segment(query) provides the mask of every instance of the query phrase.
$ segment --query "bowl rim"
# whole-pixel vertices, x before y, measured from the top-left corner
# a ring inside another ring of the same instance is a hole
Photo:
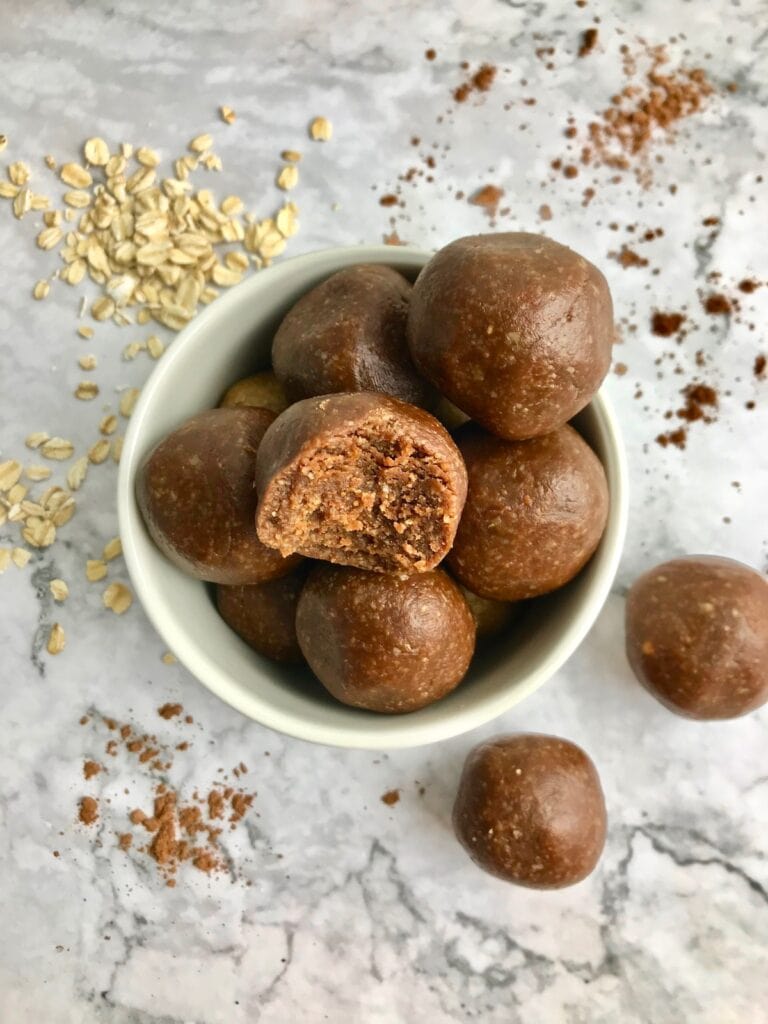
[[[490,722],[538,689],[572,656],[594,624],[610,592],[622,553],[628,518],[628,472],[622,435],[613,406],[601,388],[589,404],[604,440],[605,452],[601,458],[609,485],[610,501],[607,525],[596,557],[601,561],[585,600],[540,662],[519,682],[470,705],[460,705],[451,715],[424,722],[410,715],[363,717],[355,729],[310,721],[281,710],[232,679],[202,647],[190,654],[189,639],[159,598],[138,548],[136,531],[144,529],[134,496],[134,482],[143,443],[143,427],[155,394],[185,355],[185,348],[207,334],[224,310],[248,303],[251,292],[261,292],[280,275],[291,276],[302,266],[333,260],[339,263],[329,273],[355,263],[378,262],[401,268],[423,266],[433,254],[416,248],[381,245],[327,248],[292,257],[257,273],[216,300],[180,331],[145,383],[126,432],[118,475],[117,497],[119,528],[127,570],[140,602],[152,625],[192,676],[229,705],[268,728],[299,739],[336,747],[381,750],[418,746],[451,738]]]

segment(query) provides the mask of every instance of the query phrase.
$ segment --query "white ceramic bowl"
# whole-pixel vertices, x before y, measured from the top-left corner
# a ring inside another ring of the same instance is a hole
[[[548,680],[575,650],[594,623],[608,595],[621,553],[627,518],[627,476],[619,429],[606,396],[598,395],[575,423],[600,457],[607,473],[611,502],[607,527],[596,555],[578,577],[564,589],[535,603],[505,638],[477,658],[463,683],[442,701],[410,714],[385,716],[347,707],[333,700],[306,669],[280,666],[257,655],[218,616],[208,587],[184,575],[159,552],[146,532],[134,496],[135,476],[144,457],[161,438],[193,414],[216,405],[228,384],[268,365],[273,334],[284,313],[305,292],[338,269],[362,262],[385,263],[414,279],[432,254],[398,247],[376,246],[332,249],[290,259],[257,274],[215,302],[182,331],[149,378],[133,414],[121,458],[118,489],[120,532],[128,569],[143,608],[166,643],[186,668],[214,693],[246,715],[271,728],[298,738],[337,746],[376,749],[417,746],[461,734],[500,715]]]

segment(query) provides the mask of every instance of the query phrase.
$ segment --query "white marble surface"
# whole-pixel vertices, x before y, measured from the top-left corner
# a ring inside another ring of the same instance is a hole
[[[442,147],[436,183],[407,188],[400,237],[427,248],[485,227],[484,214],[451,195],[492,181],[505,187],[512,215],[500,223],[536,230],[542,201],[554,210],[548,231],[601,263],[610,277],[619,316],[636,325],[616,354],[630,369],[607,384],[621,411],[632,469],[633,507],[628,544],[613,597],[579,654],[549,684],[497,723],[438,747],[381,755],[316,748],[269,733],[219,703],[180,669],[160,663],[163,646],[136,605],[120,620],[100,609],[100,589],[83,580],[82,565],[115,532],[114,465],[90,474],[77,515],[55,547],[0,578],[0,673],[4,737],[0,747],[0,1019],[6,1024],[124,1024],[457,1021],[617,1024],[764,1024],[768,1019],[768,711],[732,723],[697,725],[671,716],[636,686],[622,658],[623,591],[637,572],[657,560],[690,550],[721,552],[766,569],[768,382],[756,383],[750,367],[765,338],[768,288],[743,298],[743,324],[699,312],[705,273],[719,269],[725,289],[749,274],[767,278],[768,187],[755,181],[768,150],[766,3],[670,3],[666,0],[600,3],[600,51],[576,60],[578,36],[598,7],[555,4],[305,0],[290,3],[190,0],[185,5],[31,0],[0,13],[0,128],[12,141],[0,160],[72,159],[88,134],[155,145],[172,156],[198,131],[213,130],[226,168],[217,189],[240,193],[262,211],[279,201],[272,180],[279,150],[292,145],[307,152],[298,191],[303,227],[291,251],[382,239],[390,213],[376,200],[414,160],[413,133]],[[554,731],[585,745],[602,773],[611,821],[607,850],[595,876],[572,890],[542,894],[511,888],[476,871],[450,836],[449,809],[464,754],[484,735],[519,729]],[[244,759],[258,795],[250,823],[226,840],[238,880],[186,873],[170,891],[139,857],[116,850],[126,802],[145,798],[142,779],[119,757],[91,791],[114,800],[96,834],[74,823],[84,756],[103,753],[103,740],[76,722],[89,707],[175,738],[180,727],[157,719],[157,704],[178,698],[195,717],[194,747],[174,768],[183,790]],[[102,328],[92,344],[80,343],[72,331],[78,300],[62,285],[42,304],[30,301],[30,286],[51,264],[33,244],[34,220],[18,223],[0,206],[0,460],[21,454],[26,433],[43,428],[90,444],[100,411],[72,400],[80,352],[97,350],[102,396],[146,378],[149,360],[119,361],[131,331]],[[620,83],[617,46],[637,35],[656,43],[678,34],[670,53],[706,67],[719,89],[705,111],[685,125],[647,193],[629,182],[605,188],[582,209],[583,177],[541,187],[569,111],[583,124]],[[680,387],[698,374],[730,388],[714,425],[694,424],[685,453],[653,444]],[[507,69],[481,104],[468,103],[440,125],[461,60],[493,60]],[[653,362],[670,344],[650,335],[647,321],[652,306],[690,309],[695,324],[678,351],[683,377]],[[633,222],[666,232],[644,248],[652,267],[624,270],[607,258]],[[305,141],[306,122],[317,112],[332,118],[337,134],[325,148]],[[70,645],[55,660],[40,649],[54,617],[66,624]],[[69,580],[72,597],[54,610],[45,583],[55,574]],[[215,120],[219,103],[232,104],[240,118],[230,129]],[[378,798],[393,786],[403,789],[399,804],[389,809]],[[533,51],[555,45],[553,71]],[[706,215],[722,218],[712,239],[700,223]],[[697,371],[697,348],[711,361]]]

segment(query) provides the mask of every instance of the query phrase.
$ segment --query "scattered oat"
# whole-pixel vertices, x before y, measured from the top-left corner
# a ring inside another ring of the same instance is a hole
[[[221,105],[219,109],[220,116],[224,122],[230,125],[233,124],[236,119],[236,113],[232,108],[226,105]]]
[[[91,315],[98,321],[104,321],[112,317],[116,309],[115,301],[110,296],[102,296],[93,302],[91,309]]]
[[[67,473],[67,485],[71,491],[77,491],[82,485],[86,477],[89,463],[88,456],[86,455],[80,457],[72,464]]]
[[[127,361],[130,361],[136,358],[141,352],[145,350],[146,346],[144,342],[134,341],[125,346],[122,352],[122,358]]]
[[[165,348],[164,343],[155,335],[150,335],[146,343],[149,354],[153,359],[158,359],[163,355]]]
[[[120,538],[116,536],[110,539],[105,546],[102,555],[104,561],[108,562],[121,555],[122,553],[122,546]]]
[[[195,153],[203,153],[211,148],[213,141],[211,135],[207,133],[203,133],[193,138],[190,142],[188,148]]]
[[[38,235],[36,240],[38,247],[46,251],[53,249],[63,239],[63,233],[60,227],[49,227],[43,229]]]
[[[47,297],[50,291],[50,285],[48,281],[44,279],[41,279],[36,282],[33,289],[33,297],[37,300],[41,300]]]
[[[23,470],[22,464],[16,460],[8,460],[0,464],[0,491],[10,491],[18,482]]]
[[[83,152],[86,160],[89,164],[97,166],[102,166],[106,165],[110,157],[109,147],[105,141],[97,136],[86,141],[83,148]]]
[[[32,449],[37,449],[46,442],[50,440],[50,435],[45,432],[36,432],[27,436],[25,440],[26,446]]]
[[[51,655],[55,655],[63,651],[66,645],[66,636],[63,627],[58,623],[54,623],[50,632],[47,644],[47,650]]]
[[[64,580],[57,578],[50,581],[49,589],[55,601],[61,603],[65,601],[69,595],[69,590],[68,586]]]
[[[117,428],[118,422],[117,417],[113,414],[108,414],[100,421],[99,428],[100,432],[105,435],[112,435]]]
[[[3,547],[0,547],[0,575],[5,572],[11,563],[12,553],[11,549]]]
[[[140,388],[133,387],[125,390],[120,397],[119,406],[119,411],[124,417],[129,418],[134,409],[140,393]]]
[[[52,474],[52,470],[47,466],[36,464],[31,464],[25,468],[25,474],[30,481],[39,482],[48,479]]]
[[[6,134],[0,134],[0,153],[6,148],[8,141]]]
[[[280,171],[277,176],[276,183],[279,188],[287,191],[292,189],[297,185],[299,176],[298,168],[293,164],[286,164]]]
[[[99,393],[99,387],[95,381],[80,381],[74,392],[76,398],[83,401],[90,401],[96,398]]]
[[[24,548],[20,547],[13,547],[11,554],[11,558],[15,566],[19,568],[25,567],[28,563],[31,557],[31,552]]]
[[[108,569],[106,562],[100,559],[89,559],[86,563],[86,577],[89,582],[98,582],[107,575]]]
[[[328,141],[332,138],[333,130],[331,122],[325,117],[320,116],[313,119],[309,129],[311,138],[315,141]]]
[[[91,185],[93,180],[91,174],[85,169],[79,165],[74,163],[67,163],[62,166],[59,173],[62,181],[76,189],[84,189]]]
[[[131,606],[133,599],[130,589],[124,584],[120,582],[114,582],[109,585],[104,592],[103,597],[104,606],[118,615],[122,615]]]
[[[162,659],[161,659],[164,664],[169,665],[177,663],[177,658],[169,651],[163,652]]]
[[[25,526],[22,530],[22,538],[31,546],[37,548],[49,547],[54,542],[56,535],[56,529],[54,523],[48,519],[44,519],[39,516],[29,515],[26,520]]]
[[[24,186],[30,180],[30,171],[28,166],[22,161],[16,161],[8,166],[8,176],[10,181],[17,186]]]
[[[32,193],[27,189],[20,189],[16,194],[12,205],[13,213],[17,219],[22,219],[25,214],[32,208]]]
[[[153,149],[149,147],[143,146],[137,149],[135,153],[135,157],[139,164],[148,168],[156,168],[160,162],[159,154]]]
[[[106,461],[109,456],[110,448],[110,441],[106,438],[101,438],[92,445],[88,451],[88,460],[93,464],[101,464]]]
[[[78,364],[82,370],[88,371],[96,369],[97,364],[97,359],[96,355],[91,353],[83,355],[78,358]]]
[[[119,463],[122,453],[124,441],[123,436],[117,436],[112,443],[112,458],[114,462]]]

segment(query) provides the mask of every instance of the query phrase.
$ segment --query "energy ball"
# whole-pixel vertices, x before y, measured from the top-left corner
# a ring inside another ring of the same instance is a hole
[[[286,558],[259,540],[254,525],[257,496],[253,481],[257,450],[274,414],[264,409],[230,408],[211,410],[195,415],[158,444],[146,459],[137,476],[136,497],[146,525],[155,543],[172,562],[189,575],[204,581],[227,584],[256,583],[282,576],[299,563],[297,558]]]
[[[381,394],[363,392],[312,398],[293,404],[267,430],[257,458],[256,485],[260,498],[257,516],[258,535],[263,542],[286,556],[296,551],[309,557],[380,572],[422,572],[431,569],[444,557],[453,542],[466,494],[466,473],[462,459],[448,432],[427,412]]]
[[[379,265],[359,265],[338,272],[304,295],[285,316],[274,338],[272,356],[275,373],[284,384],[292,400],[333,393],[356,391],[373,391],[385,393],[417,405],[429,404],[433,396],[432,389],[418,374],[411,359],[406,338],[406,325],[411,286],[400,274],[388,267]]]
[[[456,440],[468,470],[468,495],[453,547],[448,556],[448,567],[463,585],[480,596],[500,601],[515,601],[542,595],[564,585],[582,569],[597,547],[605,527],[609,502],[608,489],[603,467],[592,450],[574,429],[567,425],[539,438],[514,442],[496,438],[470,422],[456,433]]]
[[[609,369],[614,329],[612,303],[606,279],[596,267],[570,249],[544,237],[526,233],[500,233],[460,238],[438,252],[420,274],[413,289],[408,322],[409,343],[415,366],[440,392],[472,419],[499,437],[516,440],[545,434],[563,425],[589,403]]]
[[[500,634],[515,618],[518,608],[517,603],[493,600],[481,597],[459,584],[462,593],[475,621],[478,641]]]
[[[290,405],[283,386],[272,371],[262,371],[246,378],[239,380],[227,390],[219,404],[220,407],[253,407],[266,409],[277,415],[286,409]]]
[[[501,736],[475,747],[466,758],[453,810],[454,833],[473,861],[483,870],[504,880],[535,889],[557,889],[579,882],[593,871],[603,850],[606,833],[606,811],[600,779],[592,761],[582,749],[566,739],[538,734]]]
[[[297,603],[306,575],[305,567],[301,566],[293,572],[280,578],[253,585],[219,586],[216,593],[217,607],[222,618],[247,644],[259,653],[275,661],[291,663],[299,663],[304,660],[296,637],[295,620]]]
[[[417,710],[442,698],[459,684],[467,671],[475,646],[474,620],[456,584],[440,569],[411,576],[379,575],[352,568],[321,565],[312,569],[299,599],[296,622],[299,645],[312,671],[334,697],[346,704],[380,713],[403,713]]]
[[[727,719],[743,715],[768,702],[768,582],[756,570],[731,559],[708,556],[690,556],[669,561],[645,573],[630,587],[626,608],[626,649],[629,663],[641,684],[668,709],[692,719]]]

